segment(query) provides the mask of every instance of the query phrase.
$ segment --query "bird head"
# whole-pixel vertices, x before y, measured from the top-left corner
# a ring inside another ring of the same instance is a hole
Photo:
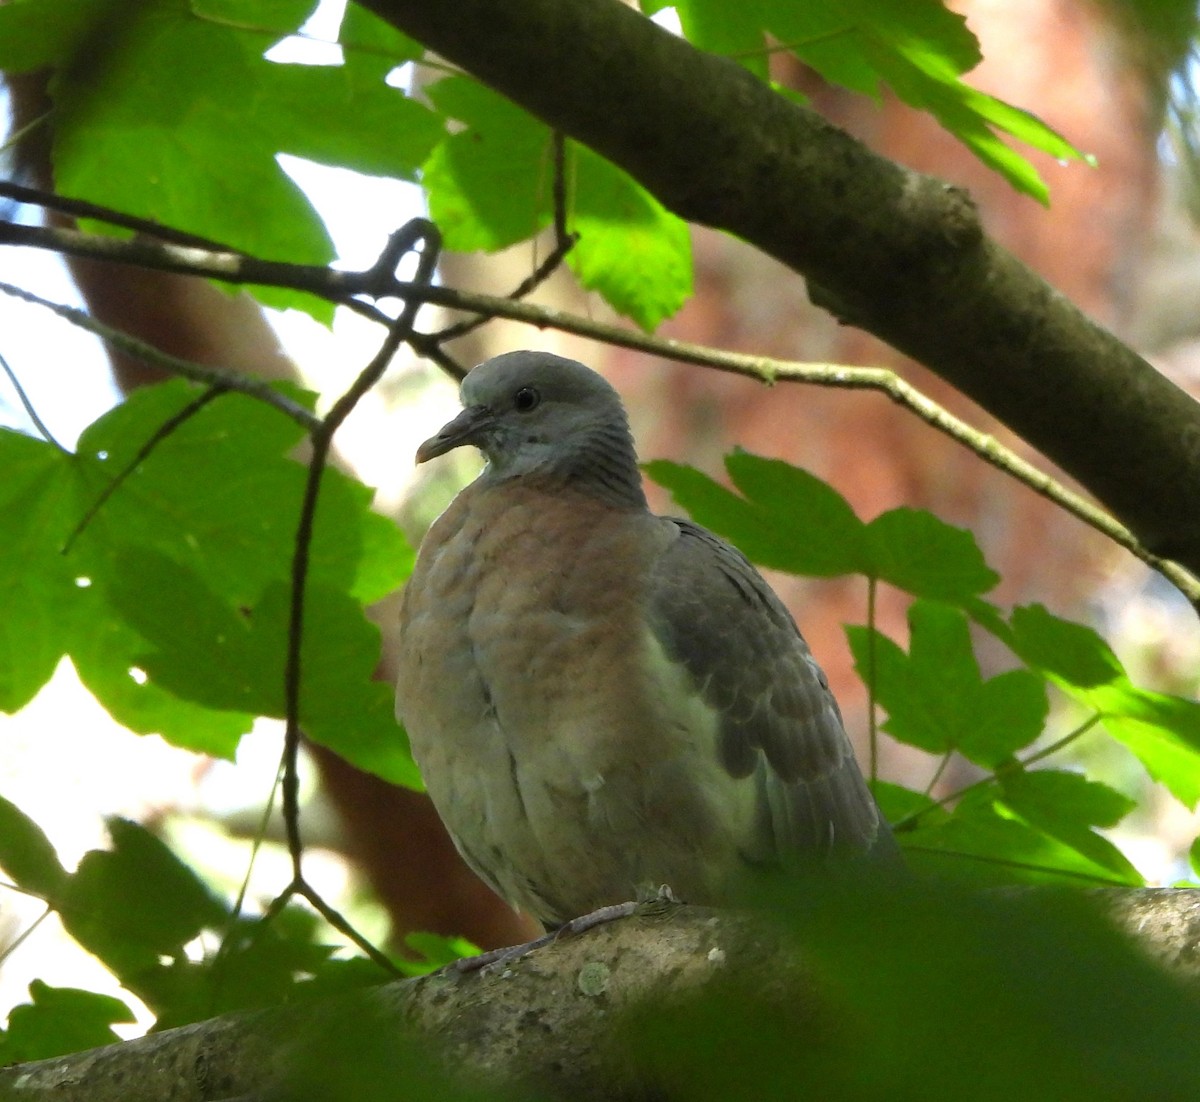
[[[556,478],[611,498],[644,504],[639,471],[625,411],[616,391],[600,375],[580,363],[544,352],[517,351],[486,360],[467,374],[460,389],[464,410],[417,449],[418,464],[467,444],[477,447],[489,461],[484,477],[493,481],[538,474]]]

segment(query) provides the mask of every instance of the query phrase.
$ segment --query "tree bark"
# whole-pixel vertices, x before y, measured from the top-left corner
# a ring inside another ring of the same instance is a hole
[[[1200,410],[1192,399],[987,236],[966,193],[880,157],[812,111],[785,100],[732,61],[697,51],[617,0],[467,0],[450,6],[420,0],[366,0],[366,6],[559,130],[583,142],[622,167],[680,216],[739,236],[806,276],[813,301],[925,364],[1009,426],[1087,487],[1154,551],[1200,572],[1200,514],[1189,507],[1189,488],[1200,483]]]
[[[436,1050],[445,1066],[476,1085],[506,1084],[577,1102],[642,1097],[645,1088],[615,1049],[623,1012],[651,1000],[654,1007],[669,1007],[732,976],[752,980],[756,996],[818,1021],[823,1012],[819,997],[783,934],[752,919],[696,907],[648,905],[640,914],[557,941],[509,965],[464,975],[449,973],[390,983],[368,994],[370,1029],[398,1034],[415,1029],[426,1062]],[[0,1070],[0,1099],[27,1102],[208,1102],[219,1099],[271,1097],[305,1050],[364,1011],[346,1000],[226,1016],[107,1047]],[[1118,889],[1096,892],[1117,924],[1168,970],[1193,983],[1200,981],[1200,890]],[[936,946],[929,946],[932,968],[936,969]]]

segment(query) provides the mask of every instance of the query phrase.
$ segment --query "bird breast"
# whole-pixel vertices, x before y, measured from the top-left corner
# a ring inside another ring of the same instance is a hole
[[[645,582],[654,559],[676,534],[670,524],[642,510],[616,508],[586,497],[504,486],[503,493],[477,482],[462,493],[426,536],[404,603],[397,706],[431,796],[465,858],[500,895],[551,925],[665,882],[692,901],[708,901],[751,827],[751,793],[721,769],[716,752],[717,715],[698,696],[685,669],[668,658],[650,630],[645,615]]]

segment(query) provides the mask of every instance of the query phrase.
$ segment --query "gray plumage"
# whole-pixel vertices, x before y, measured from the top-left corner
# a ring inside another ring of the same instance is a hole
[[[420,462],[467,443],[481,448],[489,464],[429,531],[403,601],[397,708],[435,804],[466,860],[499,894],[550,926],[667,883],[685,901],[720,903],[740,868],[791,864],[822,854],[891,854],[895,846],[853,758],[836,703],[788,611],[746,559],[725,541],[690,521],[656,516],[648,511],[623,406],[610,385],[583,365],[543,353],[516,352],[485,362],[467,376],[462,389],[465,410],[418,450]]]

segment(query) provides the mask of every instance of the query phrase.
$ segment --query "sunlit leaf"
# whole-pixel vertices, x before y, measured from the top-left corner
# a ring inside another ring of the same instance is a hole
[[[70,881],[61,909],[62,921],[73,937],[102,960],[133,991],[144,994],[140,977],[164,966],[163,958],[179,958],[185,945],[207,927],[221,925],[227,911],[198,878],[163,842],[138,824],[114,817],[107,822],[113,845],[111,850],[93,850],[84,855]]]
[[[993,587],[999,578],[986,564],[971,532],[951,526],[923,510],[892,509],[865,525],[842,496],[822,479],[785,462],[737,451],[725,459],[731,479],[744,496],[733,493],[702,473],[663,460],[642,465],[651,479],[666,487],[692,518],[735,543],[754,563],[807,576],[832,576],[857,572],[892,584],[915,595],[964,602]]]
[[[1105,867],[1131,885],[1142,885],[1142,879],[1128,859],[1106,838],[1096,833],[1092,827],[1113,827],[1136,806],[1134,801],[1108,786],[1075,773],[1056,770],[1040,769],[1035,771],[1007,771],[1001,775],[1002,803],[1025,821],[1066,843],[1097,864]]]
[[[1015,752],[1034,741],[1042,731],[1049,706],[1042,680],[1025,670],[1013,670],[984,680],[975,657],[966,617],[959,609],[933,602],[917,601],[909,609],[910,649],[908,654],[880,633],[857,627],[847,629],[858,675],[874,686],[874,697],[889,715],[882,728],[900,740],[938,754],[954,749],[982,765],[994,767],[1010,759]]]
[[[0,710],[11,712],[25,706],[49,679],[69,645],[77,587],[72,566],[60,553],[72,525],[75,504],[69,458],[46,442],[0,428],[0,468],[5,472],[0,486],[0,593]]]
[[[68,874],[59,861],[55,849],[41,828],[13,803],[0,796],[0,866],[18,887],[51,902],[56,900],[66,882]]]
[[[1099,713],[1106,729],[1136,755],[1150,775],[1165,785],[1179,799],[1192,808],[1200,801],[1200,702],[1136,687],[1109,646],[1093,629],[1054,616],[1038,604],[1013,610],[1009,643],[1025,661],[1042,672],[1069,695]]]
[[[31,1003],[14,1006],[9,1015],[7,1028],[0,1036],[0,1067],[22,1062],[40,1060],[117,1042],[120,1038],[110,1027],[115,1023],[134,1022],[134,1015],[123,1001],[110,995],[68,987],[53,987],[36,978],[29,985]]]
[[[689,227],[628,175],[585,147],[574,145],[575,185],[570,228],[580,236],[567,261],[583,287],[599,292],[614,309],[638,323],[642,328],[652,332],[662,320],[675,314],[692,292],[692,259]]]

